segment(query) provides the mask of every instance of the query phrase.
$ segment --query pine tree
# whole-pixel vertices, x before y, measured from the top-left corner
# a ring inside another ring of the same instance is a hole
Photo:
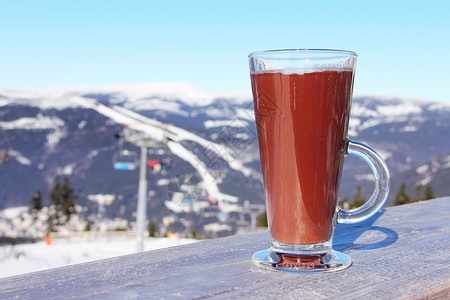
[[[191,237],[194,239],[201,239],[201,236],[197,231],[195,227],[192,227],[191,230]]]
[[[261,227],[265,227],[267,228],[268,227],[267,214],[265,210],[261,215],[258,216],[258,225],[256,226]]]
[[[33,214],[35,214],[43,208],[42,201],[42,192],[39,190],[38,189],[33,195],[30,202],[30,209]]]
[[[61,185],[60,181],[60,177],[61,176],[57,175],[54,180],[54,185],[52,190],[50,194],[50,205],[48,211],[48,219],[47,221],[48,227],[47,231],[50,232],[57,230],[57,226],[58,227],[63,225],[70,219],[71,215],[75,213],[75,206],[77,197],[74,192],[67,177],[64,178],[63,185]]]
[[[417,185],[416,183],[416,194],[414,198],[413,197],[412,202],[418,202],[423,200],[423,198],[421,194],[422,194],[422,186],[419,182]]]
[[[65,221],[68,221],[70,218],[75,212],[75,208],[77,197],[74,192],[74,189],[72,188],[68,178],[64,176],[63,185],[61,186],[60,193],[62,206],[61,209],[63,216],[65,216]]]
[[[424,200],[434,199],[435,197],[434,191],[433,190],[431,186],[429,185],[428,185],[425,190],[425,195]]]
[[[91,223],[88,221],[86,221],[84,225],[85,225],[83,231],[87,232],[91,231]]]
[[[158,234],[158,230],[155,223],[153,219],[149,221],[148,227],[149,237],[156,237]]]
[[[357,186],[356,192],[354,197],[352,203],[349,204],[349,209],[353,209],[361,206],[365,204],[366,200],[367,199],[363,198],[361,194],[362,188],[361,186]]]
[[[54,185],[51,191],[49,196],[50,204],[48,208],[47,232],[52,232],[56,231],[57,227],[62,225],[60,221],[62,206],[62,202],[60,196],[61,185],[60,184],[60,177],[57,175],[54,180]]]
[[[403,182],[400,187],[399,191],[396,196],[394,203],[395,206],[400,205],[407,204],[411,202],[411,198],[407,192],[406,191],[406,184],[407,183]]]

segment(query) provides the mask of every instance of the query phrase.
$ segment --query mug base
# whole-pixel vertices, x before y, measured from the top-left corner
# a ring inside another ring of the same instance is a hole
[[[257,266],[264,269],[275,271],[293,273],[305,273],[328,272],[332,272],[345,269],[351,266],[352,262],[351,258],[347,255],[334,250],[326,253],[312,254],[291,254],[275,252],[269,248],[255,253],[252,258],[253,263]]]

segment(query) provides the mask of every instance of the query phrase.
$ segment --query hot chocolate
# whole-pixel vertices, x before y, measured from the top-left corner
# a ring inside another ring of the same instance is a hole
[[[251,74],[256,119],[259,141],[268,219],[271,234],[273,239],[279,242],[289,244],[314,244],[329,241],[332,236],[335,213],[344,155],[352,90],[353,74],[351,70],[322,70],[324,71],[299,74],[294,73],[288,74],[273,72]]]

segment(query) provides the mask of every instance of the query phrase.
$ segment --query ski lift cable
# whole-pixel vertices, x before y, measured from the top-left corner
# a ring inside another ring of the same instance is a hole
[[[146,117],[127,109],[116,105],[110,106],[101,105],[101,112],[105,115],[110,117],[116,120],[121,118],[121,124],[128,124],[129,127],[136,127],[135,130],[148,132],[154,129],[165,130],[167,133],[167,138],[169,141],[178,142],[182,140],[191,140],[197,142],[205,147],[209,146],[213,146],[211,150],[222,156],[229,164],[231,168],[241,171],[246,175],[251,175],[251,170],[243,165],[237,160],[221,145],[212,142],[194,135],[190,132],[169,124],[166,124],[150,118]]]
[[[178,143],[184,140],[188,140],[193,141],[199,144],[203,147],[213,152],[225,160],[232,169],[237,170],[241,172],[247,176],[251,175],[252,171],[250,168],[246,167],[237,159],[234,156],[225,146],[203,138],[192,133],[192,132],[176,127],[172,125],[168,125],[170,134],[168,137],[169,141],[178,142]]]
[[[175,142],[179,142],[182,140],[191,140],[196,142],[205,147],[211,146],[211,150],[219,155],[227,161],[232,169],[239,170],[248,176],[252,171],[233,158],[233,157],[224,146],[215,143],[194,135],[190,132],[174,126],[170,124],[165,123],[146,117],[122,107],[116,105],[107,108],[113,110],[115,114],[120,113],[124,117],[130,118],[122,124],[127,124],[127,128],[132,128],[137,131],[149,133],[149,131],[156,129],[162,130],[161,139],[167,143],[171,141]]]
[[[130,151],[126,149],[118,151],[114,154],[113,161],[113,165],[116,170],[135,170],[138,162],[137,161],[137,153],[133,151]]]
[[[144,116],[140,114],[120,106],[114,105],[112,108],[117,111],[118,111],[124,115],[129,118],[134,119],[134,122],[130,120],[132,122],[126,122],[126,124],[130,127],[140,126],[145,125],[160,129],[166,132],[170,131],[169,124],[158,121]],[[174,132],[170,132],[171,136],[172,135],[176,134]]]

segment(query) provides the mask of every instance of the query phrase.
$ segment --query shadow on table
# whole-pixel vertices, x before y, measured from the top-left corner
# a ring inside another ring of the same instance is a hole
[[[380,226],[373,226],[373,224],[386,210],[381,210],[368,220],[354,224],[338,224],[336,228],[334,239],[334,249],[342,251],[347,250],[371,250],[386,247],[395,243],[398,239],[398,233],[392,229]],[[363,234],[369,231],[373,232],[373,236],[366,237],[365,240],[376,239],[378,241],[371,243],[360,243],[356,242]],[[379,241],[380,233],[384,233],[384,239]]]

